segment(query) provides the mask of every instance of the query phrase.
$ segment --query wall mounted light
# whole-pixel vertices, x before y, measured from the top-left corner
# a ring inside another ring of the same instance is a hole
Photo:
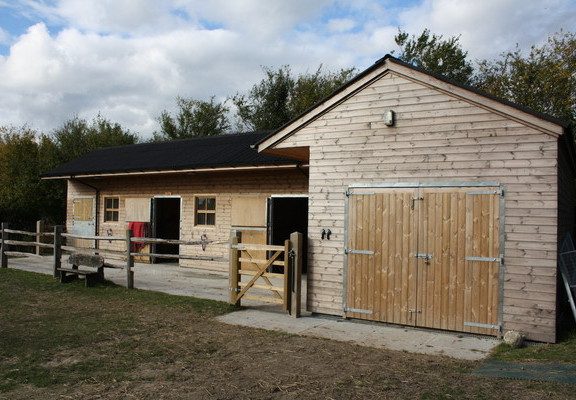
[[[384,115],[384,121],[386,126],[394,126],[395,122],[395,112],[392,110],[387,110]]]

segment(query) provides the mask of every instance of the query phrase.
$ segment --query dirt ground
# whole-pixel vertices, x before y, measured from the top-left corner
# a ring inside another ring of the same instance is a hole
[[[337,342],[232,326],[216,322],[213,317],[229,310],[224,304],[106,286],[87,289],[77,284],[62,285],[50,281],[49,277],[29,278],[30,272],[0,273],[0,399],[355,399],[575,399],[573,386],[557,384],[502,380],[474,377],[469,372],[480,364],[439,357],[373,349]]]

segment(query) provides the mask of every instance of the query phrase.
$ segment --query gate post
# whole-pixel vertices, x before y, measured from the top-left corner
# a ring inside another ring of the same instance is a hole
[[[283,303],[284,311],[290,313],[291,307],[291,287],[292,269],[293,265],[291,259],[293,255],[292,250],[292,244],[291,240],[285,240],[284,245],[284,285],[283,296],[284,294]]]
[[[1,245],[0,254],[0,267],[3,268],[7,268],[8,264],[8,261],[7,256],[5,253],[7,249],[7,244],[4,242],[8,240],[8,233],[4,231],[6,230],[4,229],[8,229],[8,223],[2,223],[1,225],[2,231],[1,240],[0,247]]]
[[[62,226],[56,225],[54,228],[54,238],[53,245],[54,243],[53,259],[53,277],[57,279],[60,275],[60,271],[57,270],[61,267],[61,249],[62,235],[61,237],[62,230]]]
[[[229,293],[230,291],[229,303],[240,307],[240,300],[236,298],[240,290],[239,281],[239,267],[240,269],[239,256],[240,252],[237,248],[237,246],[240,241],[241,237],[241,233],[231,229],[230,238],[229,265]]]
[[[293,232],[290,236],[291,247],[293,252],[293,258],[291,282],[290,293],[291,301],[290,314],[295,318],[299,318],[301,315],[301,283],[302,267],[303,235],[299,232]]]
[[[126,231],[126,255],[127,259],[126,263],[127,283],[127,289],[134,289],[134,274],[133,270],[134,264],[134,256],[132,256],[131,251],[132,245],[131,247],[132,230],[128,229]]]
[[[41,241],[42,243],[42,234],[44,230],[44,221],[39,219],[36,223],[36,242],[40,243]],[[38,245],[36,245],[35,252],[36,255],[41,255],[42,247]]]

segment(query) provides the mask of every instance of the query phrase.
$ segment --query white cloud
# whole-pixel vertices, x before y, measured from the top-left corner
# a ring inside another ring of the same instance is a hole
[[[430,28],[432,32],[449,36],[461,35],[461,42],[464,48],[469,50],[469,55],[474,58],[491,58],[518,45],[522,48],[529,48],[532,44],[541,43],[551,34],[561,29],[570,30],[576,25],[576,6],[573,0],[547,0],[547,2],[518,0],[426,0],[421,5],[404,11],[399,17],[403,29],[412,33],[419,33],[425,28]]]
[[[356,26],[356,22],[352,19],[348,18],[337,18],[330,20],[328,23],[328,28],[330,32],[346,32],[351,30]]]
[[[291,65],[294,72],[313,71],[322,63],[328,69],[355,66],[364,68],[395,48],[394,39],[399,23],[405,31],[418,34],[427,26],[435,33],[447,35],[461,34],[461,41],[472,57],[491,57],[518,44],[525,46],[541,41],[561,27],[576,26],[575,6],[571,0],[550,0],[544,10],[540,4],[516,0],[486,0],[482,2],[470,0],[428,0],[409,8],[375,0],[344,1],[224,0],[62,0],[58,1],[22,0],[12,10],[20,9],[38,23],[32,24],[25,33],[18,35],[0,29],[0,44],[5,36],[11,45],[9,53],[0,58],[0,124],[28,124],[47,133],[74,115],[92,119],[98,112],[134,131],[149,135],[156,127],[155,119],[163,109],[173,109],[176,95],[207,99],[214,94],[221,101],[228,96],[248,89],[262,77],[261,66]]]

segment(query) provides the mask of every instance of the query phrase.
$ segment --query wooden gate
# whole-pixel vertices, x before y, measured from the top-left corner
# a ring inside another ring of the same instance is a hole
[[[302,247],[302,234],[295,232],[290,235],[290,239],[285,241],[283,246],[248,243],[239,243],[240,232],[232,232],[230,242],[230,304],[240,305],[242,299],[279,304],[283,306],[284,310],[296,317],[300,317],[301,293]]]
[[[356,318],[425,327],[488,334],[499,334],[500,248],[500,190],[494,187],[440,188],[414,188],[373,190],[369,193],[357,192],[349,195],[348,212],[347,266],[346,316]]]

